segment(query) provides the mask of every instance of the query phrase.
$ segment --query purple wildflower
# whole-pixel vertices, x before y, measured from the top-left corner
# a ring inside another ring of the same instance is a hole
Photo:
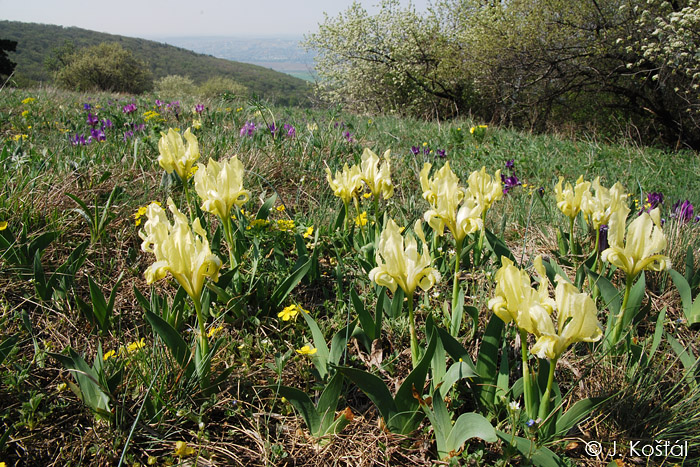
[[[292,138],[293,138],[296,136],[296,132],[295,127],[290,124],[284,124],[284,129],[286,132],[287,133],[287,137]]]
[[[80,145],[84,146],[90,143],[89,142],[88,140],[87,142],[83,134],[78,135],[77,133],[75,136],[71,138],[71,142],[73,146]]]
[[[274,137],[278,129],[274,123],[270,124],[268,124],[267,127],[270,132],[272,135]]]
[[[87,103],[85,103],[84,106],[84,110],[88,111],[91,110],[91,104]]]
[[[163,104],[163,102],[158,99],[155,100],[155,104],[157,107],[161,107]]]
[[[128,114],[135,112],[137,109],[136,105],[133,103],[132,103],[124,106],[123,105],[122,111],[123,113]]]
[[[694,208],[688,199],[681,202],[680,200],[675,203],[672,207],[672,212],[671,216],[676,217],[680,220],[685,223],[693,220],[694,216]]]
[[[347,131],[343,133],[343,135],[348,143],[352,143],[353,141],[352,134],[348,131]]]
[[[429,155],[431,151],[429,147],[426,146],[423,150],[424,155]]]
[[[105,128],[112,128],[113,124],[110,119],[103,119],[101,122],[101,127],[104,131]]]
[[[87,122],[90,126],[95,127],[99,121],[99,120],[95,114],[94,116],[91,112],[88,113]]]
[[[656,192],[650,192],[652,193],[647,193],[647,202],[650,206],[649,211],[652,210],[657,207],[664,202],[664,197],[662,193]]]
[[[246,122],[240,131],[240,135],[241,137],[246,136],[252,137],[254,133],[256,130],[256,126],[254,122]]]
[[[436,151],[436,155],[441,158],[445,158],[446,156],[446,150],[442,149],[437,149]]]
[[[105,131],[94,129],[93,127],[90,132],[91,134],[89,138],[89,141],[104,141],[106,140],[106,136],[104,132]]]
[[[124,133],[123,139],[125,142],[129,139],[134,136],[134,135],[133,131],[129,130]]]
[[[514,159],[511,159],[507,161],[505,165],[506,169],[513,170],[514,170]]]
[[[545,191],[544,187],[539,187],[537,190],[538,195],[543,198]]]
[[[204,110],[204,105],[202,104],[196,104],[195,107],[195,111],[199,114],[201,114]]]
[[[521,183],[518,179],[516,175],[514,174],[508,177],[505,176],[505,174],[501,174],[501,180],[504,186],[503,189],[503,193],[506,194],[512,189],[516,187],[521,185]]]
[[[420,148],[417,146],[413,146],[411,147],[411,151],[414,155],[418,155],[420,152]]]

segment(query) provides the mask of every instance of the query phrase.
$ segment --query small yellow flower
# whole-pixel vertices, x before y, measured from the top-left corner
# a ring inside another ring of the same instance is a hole
[[[307,124],[307,130],[311,132],[317,131],[318,129],[318,125],[315,123],[311,123]]]
[[[182,441],[178,441],[175,445],[174,454],[179,457],[186,457],[191,456],[195,454],[195,450],[189,447],[186,442]]]
[[[222,331],[223,329],[223,324],[222,326],[214,327],[210,328],[210,329],[207,334],[208,338],[214,338],[218,336]]]
[[[201,129],[202,123],[200,119],[194,119],[192,124],[193,128],[198,130]]]
[[[371,125],[373,121],[371,120],[373,119],[369,119],[368,121],[368,125],[369,123]]]
[[[288,321],[292,319],[296,320],[296,318],[300,311],[309,314],[309,311],[302,308],[303,307],[293,304],[286,307],[280,312],[278,313],[278,317],[284,321]]]
[[[21,115],[26,118],[29,114],[30,113],[29,110],[24,110]]]
[[[295,227],[295,223],[294,220],[278,220],[277,222],[277,226],[280,231],[293,231]]]
[[[303,235],[304,238],[309,238],[313,235],[314,229],[314,228],[315,227],[311,226],[309,227],[308,227]]]
[[[103,356],[103,361],[107,361],[107,360],[116,356],[116,352],[113,350],[106,352]]]
[[[65,391],[68,387],[66,383],[59,383],[58,385],[57,383],[56,390],[59,392]],[[0,462],[0,467],[4,467],[5,465],[5,463],[3,461],[1,464]]]
[[[269,222],[265,219],[255,219],[248,225],[246,229],[249,230],[253,229],[258,228],[262,229],[268,226]]]
[[[16,134],[18,135],[14,135],[12,138],[14,141],[25,140],[28,138],[28,135],[24,134]]]
[[[363,211],[360,215],[356,217],[354,221],[357,226],[364,226],[368,223],[367,212]]]
[[[0,231],[7,229],[8,225],[7,221],[4,221],[0,222]]]
[[[22,100],[22,104],[29,104],[35,101],[35,98],[31,97],[29,97]]]
[[[297,354],[302,355],[313,355],[317,353],[317,349],[313,348],[308,345],[304,345],[301,349],[296,350]]]
[[[285,211],[285,207],[284,205],[280,205],[275,208],[277,211],[281,212]]]
[[[193,177],[197,172],[199,168],[198,164],[197,166],[193,166],[189,171],[187,175],[188,180],[189,179]]]
[[[142,348],[146,345],[145,342],[145,338],[141,338],[140,341],[138,341],[131,343],[127,346],[126,351],[128,353],[132,353]]]
[[[426,142],[424,142],[423,145],[425,147],[429,144]]]
[[[367,192],[363,194],[363,198],[367,199],[371,197],[373,195],[369,192]]]
[[[240,112],[244,109],[242,107],[238,107],[236,110],[236,112]]]

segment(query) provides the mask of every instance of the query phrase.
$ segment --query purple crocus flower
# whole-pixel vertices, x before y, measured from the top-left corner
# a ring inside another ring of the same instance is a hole
[[[286,132],[287,133],[287,137],[292,138],[293,138],[296,136],[296,132],[295,127],[290,124],[284,124],[284,129]]]
[[[418,155],[420,152],[420,148],[417,146],[413,146],[411,147],[411,151],[414,155]]]
[[[443,149],[437,149],[436,151],[436,155],[441,158],[445,158],[446,156],[446,151]]]
[[[516,175],[512,175],[508,177],[505,176],[505,174],[501,174],[501,180],[504,186],[503,189],[503,193],[506,194],[512,189],[521,184]]]
[[[680,220],[685,223],[693,220],[694,216],[694,208],[688,199],[681,202],[680,200],[675,203],[672,207],[672,212],[671,216],[676,217]]]
[[[202,104],[196,104],[195,107],[195,111],[199,114],[201,114],[204,110],[204,105]]]
[[[513,170],[514,170],[514,159],[511,159],[507,161],[505,165],[506,169]]]
[[[95,127],[99,121],[99,120],[95,114],[94,116],[91,112],[88,113],[87,122],[90,126]]]

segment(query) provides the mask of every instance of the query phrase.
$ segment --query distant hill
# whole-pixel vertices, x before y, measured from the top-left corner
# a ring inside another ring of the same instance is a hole
[[[196,37],[192,36],[155,36],[150,39],[224,59],[254,64],[292,75],[310,81],[314,81],[315,75],[313,70],[315,54],[305,50],[300,45],[302,37],[283,36],[273,37],[205,36]]]
[[[46,82],[52,80],[44,65],[44,61],[50,52],[69,40],[78,48],[92,46],[104,42],[116,42],[149,65],[155,79],[170,75],[189,76],[196,84],[218,75],[228,77],[245,86],[253,93],[282,105],[308,105],[309,84],[303,80],[264,67],[217,58],[155,41],[97,32],[73,27],[6,21],[0,21],[0,38],[18,41],[17,52],[9,54],[11,59],[17,63],[16,72],[18,79],[24,82]]]

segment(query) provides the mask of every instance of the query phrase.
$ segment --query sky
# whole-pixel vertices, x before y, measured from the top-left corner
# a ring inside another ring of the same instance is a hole
[[[99,2],[83,0],[0,0],[0,19],[5,20],[71,26],[102,32],[140,38],[190,36],[242,36],[246,37],[299,36],[316,31],[319,23],[323,22],[325,11],[332,17],[347,9],[353,0],[308,0],[300,1],[278,0],[264,0],[256,2],[248,0],[186,0],[120,0],[116,2]],[[360,0],[361,4],[371,13],[377,11],[378,0]],[[428,0],[412,0],[413,4],[419,12],[425,10]],[[408,5],[409,0],[399,0],[402,5]]]

